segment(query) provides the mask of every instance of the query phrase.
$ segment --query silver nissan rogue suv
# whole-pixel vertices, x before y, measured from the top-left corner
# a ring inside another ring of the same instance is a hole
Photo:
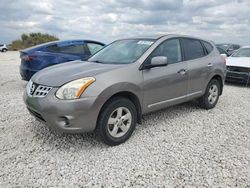
[[[74,133],[95,131],[106,144],[111,145],[117,145],[127,140],[131,135],[137,123],[140,123],[142,115],[151,112],[174,105],[195,99],[197,99],[202,108],[209,109],[214,108],[219,98],[222,93],[226,71],[224,60],[220,55],[213,43],[202,39],[187,36],[170,34],[162,36],[138,38],[132,38],[115,41],[101,50],[86,61],[76,61],[50,67],[40,71],[33,76],[27,85],[26,91],[24,94],[24,100],[30,113],[38,119],[53,128],[59,129],[64,132]]]

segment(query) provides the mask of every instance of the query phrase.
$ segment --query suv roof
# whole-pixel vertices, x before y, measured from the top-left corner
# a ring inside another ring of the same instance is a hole
[[[163,37],[169,36],[172,37],[180,37],[189,38],[201,40],[210,42],[212,41],[202,39],[202,38],[190,36],[189,35],[175,34],[160,34],[158,35],[144,36],[140,36],[136,37],[135,35],[135,37],[131,37],[120,39],[118,40],[129,39],[148,39],[157,40]]]

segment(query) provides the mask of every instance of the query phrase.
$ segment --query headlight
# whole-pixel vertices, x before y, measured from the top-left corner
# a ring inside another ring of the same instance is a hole
[[[91,77],[87,77],[87,78],[78,79],[70,82],[62,86],[57,90],[56,95],[59,99],[75,99],[80,98],[81,95],[87,87],[95,81],[95,78]]]

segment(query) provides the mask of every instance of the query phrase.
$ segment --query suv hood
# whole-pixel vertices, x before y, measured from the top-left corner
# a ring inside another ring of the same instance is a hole
[[[126,65],[108,64],[104,64],[91,62],[75,61],[71,61],[73,62],[64,63],[46,68],[36,73],[31,79],[34,82],[38,84],[54,87],[59,87],[68,82],[78,79],[86,77],[96,76],[96,75],[110,71],[119,68],[123,67]]]

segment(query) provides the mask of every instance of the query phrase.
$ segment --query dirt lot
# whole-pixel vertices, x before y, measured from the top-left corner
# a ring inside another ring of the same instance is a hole
[[[138,125],[132,137],[125,143],[116,147],[109,147],[96,140],[94,134],[65,135],[53,132],[30,116],[22,100],[22,94],[25,88],[26,82],[21,81],[19,74],[19,54],[15,52],[0,53],[0,144],[0,187],[39,187],[43,186],[56,187],[87,186],[85,187],[101,186],[108,187],[135,186],[140,187],[145,186],[152,187],[157,186],[164,187],[182,186],[215,187],[246,187],[250,186],[250,89],[242,86],[226,85],[223,93],[216,108],[208,111],[199,108],[193,103],[188,103],[170,108],[145,116],[142,124]]]

